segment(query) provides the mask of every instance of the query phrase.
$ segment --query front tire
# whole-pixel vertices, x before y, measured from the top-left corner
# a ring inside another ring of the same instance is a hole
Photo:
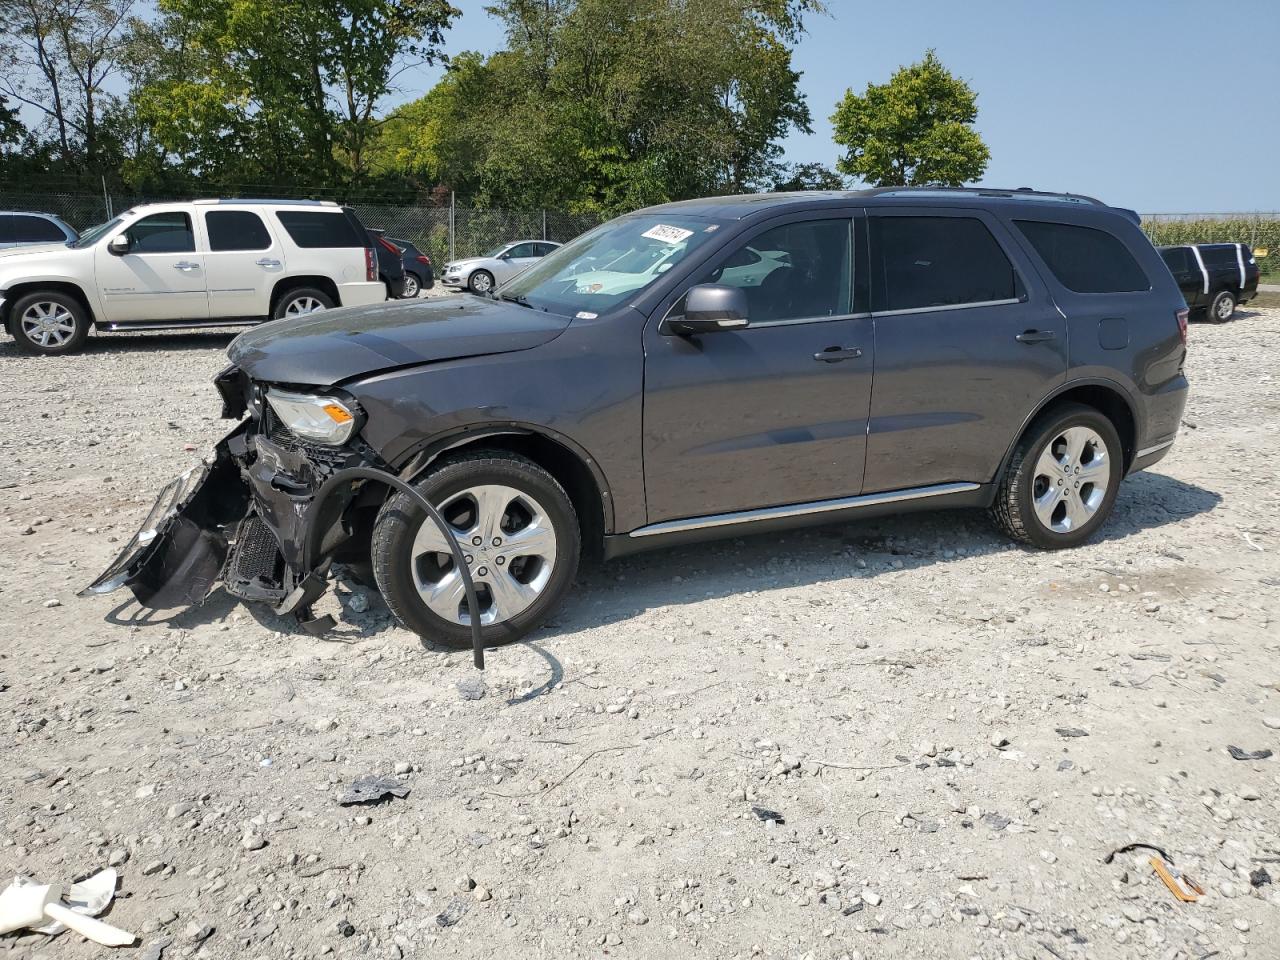
[[[531,460],[503,451],[476,451],[440,464],[415,485],[447,518],[466,556],[477,591],[483,641],[488,644],[514,641],[540,625],[565,596],[577,571],[580,551],[579,523],[574,507],[558,481]],[[461,577],[455,568],[448,543],[433,522],[402,493],[389,498],[375,521],[371,552],[374,575],[387,606],[403,626],[427,639],[458,647],[471,643],[471,621]]]
[[[299,287],[288,291],[280,297],[273,313],[273,319],[294,318],[333,308],[335,302],[329,295],[316,288]]]
[[[1207,311],[1207,316],[1210,321],[1216,323],[1224,323],[1231,319],[1236,309],[1237,303],[1235,295],[1229,291],[1224,290],[1216,294]]]
[[[471,292],[480,295],[486,295],[491,292],[494,286],[494,277],[489,271],[481,269],[473,272],[468,280],[468,287]]]
[[[19,298],[13,305],[11,316],[11,332],[19,350],[26,354],[53,356],[78,352],[87,340],[90,327],[88,314],[83,305],[67,294],[56,291],[38,291]]]
[[[1060,549],[1076,546],[1091,537],[1103,525],[1112,510],[1123,473],[1123,450],[1117,431],[1109,419],[1093,407],[1069,403],[1051,410],[1033,422],[1019,442],[1013,457],[1000,482],[991,511],[995,523],[1011,538],[1044,549]]]

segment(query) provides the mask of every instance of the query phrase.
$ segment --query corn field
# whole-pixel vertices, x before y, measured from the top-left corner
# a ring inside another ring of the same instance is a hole
[[[1280,277],[1280,213],[1258,213],[1250,214],[1142,214],[1142,227],[1156,246],[1196,243],[1246,242],[1255,250],[1267,249],[1268,255],[1257,260],[1263,280]]]

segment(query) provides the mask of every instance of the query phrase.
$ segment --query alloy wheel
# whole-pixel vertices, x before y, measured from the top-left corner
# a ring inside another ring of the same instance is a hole
[[[557,551],[556,533],[545,508],[527,493],[505,485],[479,485],[456,493],[439,506],[463,552],[476,589],[481,624],[487,625],[512,619],[533,604],[546,588],[555,566]],[[440,529],[425,517],[412,544],[410,561],[414,583],[424,603],[443,620],[466,625],[471,623],[462,577],[452,558],[451,550]]]
[[[301,296],[289,302],[284,312],[284,317],[298,317],[321,311],[326,309],[325,304],[313,297],[307,296]]]
[[[492,286],[493,282],[489,275],[482,271],[473,276],[470,281],[471,286],[474,291],[478,293],[488,293]]]
[[[1072,426],[1051,438],[1042,450],[1036,462],[1032,493],[1035,513],[1042,526],[1055,533],[1064,534],[1078,530],[1090,521],[1104,502],[1110,482],[1110,466],[1106,444],[1101,435],[1090,427]]]
[[[1230,318],[1234,311],[1235,304],[1229,297],[1223,296],[1217,302],[1215,308],[1215,314],[1218,320],[1224,321]]]
[[[71,312],[62,304],[50,301],[39,301],[30,305],[21,315],[20,324],[24,335],[34,343],[42,347],[62,347],[70,341],[75,332],[75,319]]]
[[[407,273],[404,286],[404,298],[416,298],[419,293],[419,284],[415,275]]]

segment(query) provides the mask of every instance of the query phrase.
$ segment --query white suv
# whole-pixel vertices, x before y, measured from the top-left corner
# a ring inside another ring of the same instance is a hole
[[[367,305],[387,299],[370,238],[353,211],[331,202],[299,201],[199,200],[138,206],[64,244],[47,244],[0,250],[0,320],[22,351],[39,354],[66,354],[80,349],[93,325],[102,330],[166,329],[236,325],[296,316],[339,305]]]

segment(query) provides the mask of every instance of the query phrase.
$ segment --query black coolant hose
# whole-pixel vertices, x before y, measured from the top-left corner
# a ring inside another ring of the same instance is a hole
[[[415,488],[389,472],[370,467],[351,467],[337,471],[319,486],[308,510],[308,518],[302,552],[303,568],[309,575],[313,570],[313,556],[317,539],[320,535],[318,521],[320,508],[338,485],[360,479],[365,479],[383,483],[404,494],[422,508],[437,526],[450,546],[455,565],[463,581],[470,616],[474,665],[478,669],[484,670],[484,655],[477,595],[462,549],[458,543],[453,529],[435,507]]]

